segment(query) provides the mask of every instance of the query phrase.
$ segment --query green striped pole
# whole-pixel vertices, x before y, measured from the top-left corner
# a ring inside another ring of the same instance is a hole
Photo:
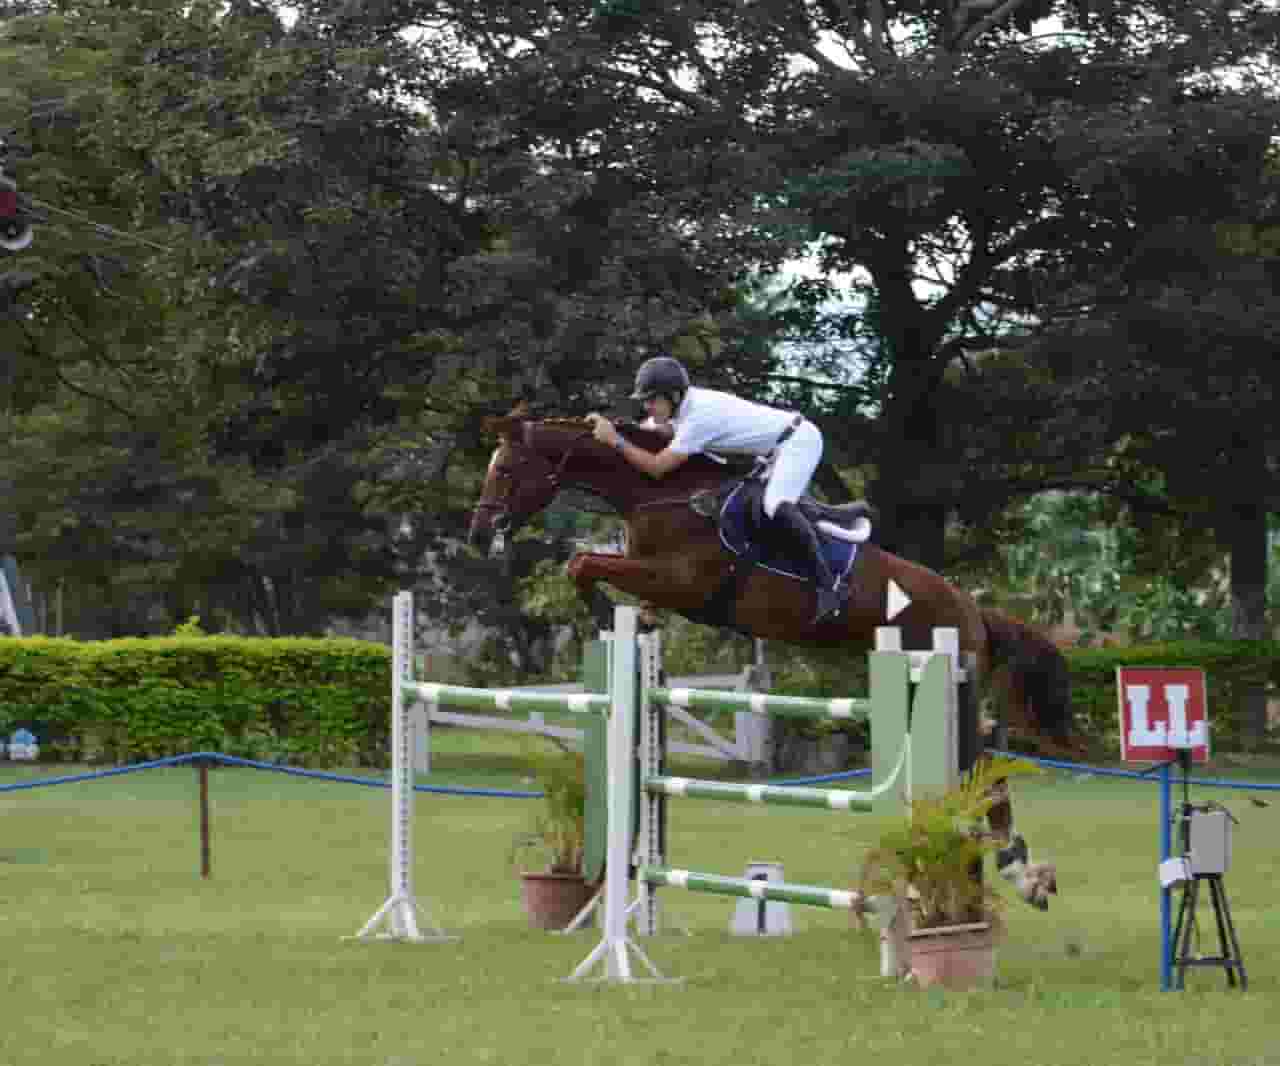
[[[651,795],[809,808],[861,812],[871,812],[876,801],[897,785],[910,756],[911,739],[905,736],[895,767],[889,778],[868,792],[848,790],[724,782],[677,777],[656,776],[645,779],[642,788]]]
[[[867,812],[872,809],[873,797],[868,793],[846,790],[751,784],[742,784],[683,778],[655,777],[644,782],[645,791],[665,796],[823,809]]]
[[[591,693],[572,694],[486,689],[431,683],[404,684],[405,689],[412,689],[421,699],[434,704],[476,710],[507,712],[527,712],[560,711],[589,714],[607,714],[610,702],[608,695]]]
[[[730,712],[745,711],[760,715],[822,719],[868,719],[872,711],[872,701],[865,698],[818,698],[783,696],[765,693],[743,693],[717,690],[682,688],[671,689],[657,688],[650,695],[657,702],[686,709],[714,712]]]
[[[867,897],[859,891],[791,883],[729,877],[687,870],[653,866],[641,866],[638,871],[639,878],[649,884],[684,889],[695,892],[717,894],[766,901],[785,902],[836,909],[847,909],[879,914],[896,908],[896,902],[888,897]]]

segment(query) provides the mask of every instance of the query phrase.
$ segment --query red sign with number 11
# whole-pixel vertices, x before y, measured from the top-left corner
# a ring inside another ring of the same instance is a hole
[[[1193,761],[1199,763],[1208,762],[1210,752],[1205,671],[1195,668],[1119,667],[1117,672],[1122,760],[1134,762],[1157,762],[1174,759],[1179,748],[1190,747]]]

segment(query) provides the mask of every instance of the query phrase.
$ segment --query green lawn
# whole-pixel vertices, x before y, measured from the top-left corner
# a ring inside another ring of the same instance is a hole
[[[512,837],[525,828],[537,802],[419,795],[416,802],[417,888],[458,943],[419,945],[345,942],[387,897],[388,792],[229,768],[211,772],[213,879],[199,879],[194,771],[184,767],[0,796],[0,937],[5,959],[0,1064],[131,1064],[472,1064],[825,1064],[839,1062],[1036,1064],[1280,1064],[1274,1003],[1280,1000],[1280,911],[1273,888],[1280,880],[1280,796],[1259,810],[1238,793],[1219,792],[1240,818],[1227,885],[1252,983],[1248,994],[1227,991],[1220,972],[1192,972],[1186,995],[1158,992],[1155,786],[1057,776],[1019,785],[1019,822],[1038,856],[1058,860],[1062,893],[1047,916],[1011,904],[997,990],[965,995],[929,993],[879,980],[874,937],[851,930],[843,913],[793,907],[794,937],[759,941],[728,936],[731,899],[666,892],[665,913],[690,932],[665,934],[646,946],[664,972],[686,979],[681,986],[583,987],[559,983],[597,941],[593,931],[565,937],[528,930],[506,858]],[[876,823],[867,816],[678,801],[671,814],[672,863],[738,876],[748,860],[781,860],[789,880],[847,885]],[[529,787],[518,774],[518,741],[489,734],[436,732],[432,783]],[[67,768],[4,768],[0,782]]]

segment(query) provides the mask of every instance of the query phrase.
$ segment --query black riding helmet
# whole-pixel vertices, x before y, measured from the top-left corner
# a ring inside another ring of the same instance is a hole
[[[679,361],[669,356],[658,356],[647,360],[640,366],[636,374],[635,385],[631,398],[637,400],[645,400],[658,395],[666,395],[681,398],[691,385],[688,373]]]

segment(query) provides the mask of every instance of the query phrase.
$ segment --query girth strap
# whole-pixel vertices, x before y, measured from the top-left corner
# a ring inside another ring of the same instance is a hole
[[[728,573],[702,606],[693,611],[682,612],[685,616],[698,623],[728,628],[739,629],[734,620],[734,605],[741,595],[749,577],[761,558],[763,550],[759,543],[752,542],[747,551],[733,559]]]

